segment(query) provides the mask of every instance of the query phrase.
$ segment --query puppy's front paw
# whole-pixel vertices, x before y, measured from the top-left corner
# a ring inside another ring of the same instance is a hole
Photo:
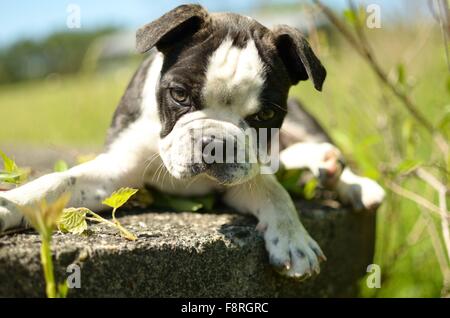
[[[351,204],[354,209],[358,211],[363,210],[374,210],[380,206],[384,199],[385,195],[384,189],[376,182],[368,178],[357,176],[353,174],[350,175],[345,172],[342,177],[337,187],[337,191],[340,199],[343,203]]]
[[[320,270],[319,262],[326,260],[326,258],[319,246],[300,225],[297,229],[291,229],[287,231],[273,227],[269,225],[266,230],[264,236],[266,244],[266,248],[269,254],[269,261],[274,268],[283,275],[301,280],[311,277],[314,273],[318,274]]]
[[[341,152],[334,146],[330,144],[326,143],[322,145],[323,153],[321,159],[318,163],[316,175],[320,182],[323,187],[330,188],[334,188],[338,181],[342,173],[345,166],[345,161],[343,157]]]
[[[320,181],[321,185],[327,188],[334,188],[337,183],[342,172],[345,166],[345,161],[340,151],[333,145],[329,143],[322,143],[318,144],[298,143],[287,148],[280,153],[280,159],[284,167],[288,169],[308,168],[316,178]]]
[[[0,233],[1,233],[9,229],[25,226],[25,220],[23,216],[18,212],[15,204],[8,200],[4,198],[0,197]]]

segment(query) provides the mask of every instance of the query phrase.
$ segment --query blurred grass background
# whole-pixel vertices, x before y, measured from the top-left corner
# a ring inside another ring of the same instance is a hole
[[[437,159],[432,149],[431,138],[404,110],[396,99],[382,86],[368,66],[356,52],[342,43],[338,46],[332,46],[323,58],[328,74],[323,93],[316,92],[310,84],[300,84],[291,91],[305,102],[307,107],[330,132],[332,137],[350,160],[359,173],[377,180],[383,184],[385,176],[380,172],[384,169],[396,167],[409,160],[428,166],[435,166]],[[375,263],[382,266],[382,289],[368,289],[363,279],[361,283],[361,295],[367,297],[440,297],[443,286],[443,278],[432,240],[424,224],[428,222],[439,228],[438,218],[423,219],[423,210],[414,203],[387,191],[386,203],[377,211],[377,233]],[[379,60],[385,69],[397,78],[399,65],[403,68],[413,98],[421,107],[421,111],[435,124],[441,123],[448,139],[449,131],[445,118],[450,110],[449,76],[441,37],[438,28],[419,26],[404,29],[400,27],[387,30],[368,30],[368,36]],[[437,198],[428,187],[414,180],[405,180],[405,186],[434,200]],[[433,170],[439,175],[443,175],[443,171]]]
[[[397,167],[408,160],[430,168],[439,175],[443,172],[436,168],[440,163],[432,146],[431,138],[404,110],[396,99],[381,85],[367,65],[345,42],[335,31],[327,29],[319,32],[317,38],[311,40],[329,73],[322,93],[316,92],[309,81],[302,83],[291,90],[291,94],[300,98],[306,106],[326,128],[358,172],[384,183],[387,175],[383,172]],[[114,110],[142,56],[123,59],[117,66],[64,74],[53,73],[41,78],[0,84],[0,149],[2,144],[23,144],[78,147],[101,147]],[[436,242],[440,240],[431,229],[439,227],[438,219],[426,213],[415,204],[388,191],[386,202],[377,213],[377,239],[375,263],[380,265],[382,270],[382,289],[369,289],[362,280],[360,294],[364,297],[441,297],[445,283],[442,272],[446,270],[439,262]],[[400,23],[379,29],[366,30],[373,48],[384,69],[404,85],[430,121],[441,128],[449,138],[450,81],[441,34],[437,23],[418,23],[405,25]],[[413,179],[404,179],[402,185],[427,197],[432,201],[437,198],[427,186]],[[353,251],[348,251],[350,258]]]
[[[7,105],[7,107],[0,107],[0,118],[4,118],[0,127],[0,143],[8,143],[43,144],[58,146],[95,146],[100,147],[104,141],[106,130],[109,126],[112,114],[132,75],[137,67],[137,63],[131,63],[122,68],[101,73],[58,76],[43,81],[39,80],[23,83],[0,86],[0,105]]]

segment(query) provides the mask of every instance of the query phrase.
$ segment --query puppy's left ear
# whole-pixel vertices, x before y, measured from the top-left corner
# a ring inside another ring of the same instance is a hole
[[[312,80],[315,88],[320,91],[322,90],[323,83],[326,77],[326,71],[322,64],[314,53],[309,44],[299,30],[286,25],[278,25],[272,30],[275,37],[275,44],[282,60],[285,65],[290,77],[292,85],[296,84],[300,81],[310,79]]]
[[[207,19],[208,15],[207,11],[199,5],[193,4],[189,4],[187,5],[181,5],[170,11],[154,21],[145,25],[138,30],[136,34],[136,42],[137,50],[141,53],[145,53],[153,47],[156,46],[160,51],[177,43],[180,39],[196,32],[204,25]]]

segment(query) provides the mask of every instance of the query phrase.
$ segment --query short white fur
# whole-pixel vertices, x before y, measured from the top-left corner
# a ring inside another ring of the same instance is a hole
[[[265,68],[257,49],[254,40],[249,40],[243,49],[233,45],[232,39],[227,38],[211,56],[207,67],[205,84],[203,92],[205,101],[205,107],[221,109],[228,109],[242,117],[256,113],[260,107],[260,94],[265,81]]]

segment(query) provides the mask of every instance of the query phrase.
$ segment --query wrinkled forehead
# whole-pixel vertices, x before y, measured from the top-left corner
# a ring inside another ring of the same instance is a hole
[[[265,81],[265,65],[261,59],[256,46],[255,42],[252,38],[248,39],[243,47],[237,46],[233,43],[233,38],[227,36],[217,49],[210,56],[206,65],[205,78],[203,90],[203,95],[205,107],[214,108],[231,108],[232,111],[244,117],[250,114],[257,112],[260,105],[259,98],[261,92]]]
[[[253,54],[257,58],[262,47],[257,49],[256,45],[261,46],[261,39],[268,30],[253,19],[235,14],[227,13],[210,13],[211,19],[206,28],[200,30],[191,36],[184,38],[178,43],[173,43],[173,48],[166,53],[163,69],[163,73],[168,72],[172,77],[179,73],[186,72],[182,75],[189,75],[190,71],[197,71],[202,70],[204,74],[212,58],[214,57],[213,61],[221,58],[221,60],[238,58],[238,52],[243,51]]]
[[[287,74],[275,74],[284,67],[276,67],[277,62],[281,63],[276,53],[276,49],[267,38],[268,30],[253,19],[239,15],[218,13],[220,14],[211,14],[212,23],[207,29],[199,32],[176,47],[166,55],[161,79],[166,82],[175,81],[197,90],[202,99],[202,108],[228,108],[243,117],[257,112],[260,107],[260,99],[268,82],[274,81],[273,90],[287,91],[290,84],[285,79]]]

